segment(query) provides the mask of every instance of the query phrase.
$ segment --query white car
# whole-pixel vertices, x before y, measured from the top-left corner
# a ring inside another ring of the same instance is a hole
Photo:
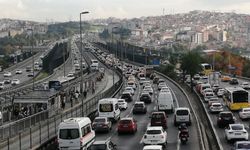
[[[143,150],[163,150],[163,147],[160,145],[147,145],[143,147]]]
[[[207,102],[213,97],[215,96],[213,92],[209,92],[205,93],[204,97],[204,101]]]
[[[211,113],[218,113],[223,111],[224,109],[223,110],[223,105],[220,103],[212,103],[210,107],[209,108]]]
[[[203,90],[202,91],[201,93],[204,97],[206,93],[213,93],[213,90],[211,88],[207,88]]]
[[[166,147],[167,141],[167,133],[163,128],[162,126],[158,126],[150,127],[151,126],[147,127],[146,133],[144,135],[142,141],[144,145],[164,145],[162,146]]]
[[[168,87],[162,87],[160,91],[161,92],[169,92],[170,90],[170,88]]]
[[[242,119],[249,119],[250,117],[250,107],[246,108],[242,108],[239,112],[239,117]]]
[[[118,105],[120,109],[125,109],[125,111],[128,107],[127,102],[126,103],[125,99],[118,99]]]
[[[141,77],[140,79],[139,77],[139,81],[140,85],[144,85],[143,84],[146,80],[146,78],[145,77]]]
[[[22,74],[22,70],[19,69],[14,72],[17,74]]]
[[[242,88],[247,90],[250,89],[250,84],[248,82],[244,82],[239,85],[242,87]]]
[[[143,92],[148,92],[151,96],[153,93],[153,88],[150,86],[145,86],[143,90]]]
[[[214,91],[219,88],[219,84],[214,84],[212,87],[213,92]]]
[[[11,72],[4,72],[4,77],[11,77],[12,76]]]
[[[229,125],[225,130],[225,137],[227,141],[236,140],[234,139],[248,140],[248,133],[243,124],[229,124]]]
[[[12,85],[16,85],[20,84],[20,80],[18,79],[12,79],[11,83]]]
[[[125,92],[130,92],[132,94],[130,95],[134,95],[135,92],[133,88],[131,87],[126,87],[124,91]]]
[[[159,82],[158,89],[159,90],[161,90],[162,87],[167,87],[166,83],[165,82],[161,82],[160,84]]]
[[[224,95],[225,91],[225,89],[219,89],[217,93],[218,98],[219,97],[222,97]]]

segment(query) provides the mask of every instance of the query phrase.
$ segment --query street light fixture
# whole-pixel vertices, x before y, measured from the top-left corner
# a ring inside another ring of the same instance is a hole
[[[82,62],[83,64],[82,59],[82,52],[83,54],[82,47],[82,29],[81,20],[81,16],[82,14],[86,14],[90,13],[87,11],[83,11],[85,12],[81,12],[80,15],[80,47],[81,53],[80,54],[81,58],[80,62],[81,64],[80,65],[81,69],[80,67],[81,74],[80,89],[80,93],[83,94],[83,67]],[[83,106],[83,98],[81,95],[82,101],[82,117],[84,115]]]
[[[32,47],[32,71],[33,69],[32,75],[33,73],[32,80],[32,89],[34,92],[34,49],[33,45],[34,41],[33,30],[32,28],[30,29],[26,29],[29,31],[31,31],[32,35],[31,45]]]
[[[111,31],[112,33],[111,32],[112,44],[112,48],[114,44],[113,41],[113,29],[119,28],[117,27],[112,27]],[[115,81],[114,76],[114,70],[113,71],[113,75],[112,73],[113,77],[113,86]],[[117,45],[116,48],[115,59],[117,56]],[[114,57],[113,59],[113,68],[114,68],[115,62],[114,61]]]

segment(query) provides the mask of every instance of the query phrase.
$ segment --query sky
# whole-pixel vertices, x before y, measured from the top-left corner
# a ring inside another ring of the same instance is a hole
[[[188,12],[194,10],[204,10],[226,12],[233,12],[239,13],[250,14],[250,0],[0,0],[0,18],[8,18],[15,19],[30,20],[42,22],[51,21],[58,21],[62,22],[67,21],[79,21],[79,13],[83,11],[89,11],[89,14],[85,14],[82,18],[84,20],[113,17],[122,18],[130,18],[146,16],[157,16],[165,14],[183,13]]]

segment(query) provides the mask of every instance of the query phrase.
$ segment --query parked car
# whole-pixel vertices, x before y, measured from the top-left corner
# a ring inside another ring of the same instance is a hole
[[[128,106],[127,105],[127,101],[126,103],[125,99],[118,99],[118,105],[121,111],[122,110],[126,110]]]
[[[6,77],[11,77],[12,76],[11,72],[4,72],[3,76]]]
[[[133,110],[133,114],[142,113],[146,114],[147,110],[147,108],[144,102],[135,102],[134,106],[132,112]]]
[[[95,132],[104,131],[109,132],[112,128],[112,122],[106,117],[96,117],[93,121],[92,126],[93,130],[97,131]]]
[[[146,103],[151,103],[152,101],[152,99],[149,93],[147,92],[143,92],[140,97],[140,101],[142,101]]]
[[[154,127],[147,127],[146,133],[144,135],[142,139],[143,144],[146,145],[164,145],[162,146],[166,147],[167,141],[167,132],[163,129],[164,128],[160,126],[156,126]]]
[[[117,130],[118,134],[125,133],[136,133],[137,131],[137,124],[135,119],[131,117],[127,117],[129,118],[124,118],[120,119],[118,123],[118,127]]]
[[[230,124],[234,124],[235,122],[235,118],[232,113],[233,112],[227,111],[222,111],[224,112],[220,112],[217,119],[217,124],[219,128],[223,128],[229,125]]]
[[[117,146],[116,148],[117,145],[113,143],[110,139],[109,137],[107,140],[99,141],[96,140],[90,147],[89,150],[117,150]]]
[[[242,120],[247,119],[249,119],[250,117],[250,107],[246,108],[242,108],[239,112],[239,116]]]
[[[248,140],[248,133],[243,124],[229,124],[229,125],[225,130],[225,137],[228,142],[232,140]]]
[[[17,74],[22,74],[22,70],[18,69],[14,72]]]
[[[149,125],[154,126],[162,126],[165,130],[167,127],[167,116],[165,112],[161,111],[157,112],[152,112],[150,119],[151,117],[151,124]]]
[[[20,84],[20,80],[18,79],[12,79],[11,83],[12,85],[16,85]]]

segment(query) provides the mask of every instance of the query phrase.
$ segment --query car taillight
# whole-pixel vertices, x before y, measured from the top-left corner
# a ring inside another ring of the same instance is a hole
[[[233,132],[228,132],[229,134],[233,134]]]
[[[218,120],[221,120],[221,117],[219,117]]]
[[[145,140],[147,137],[147,135],[144,135]]]
[[[248,133],[244,131],[243,133],[245,134]]]
[[[80,140],[80,145],[84,144],[83,143],[83,137],[81,137]]]

